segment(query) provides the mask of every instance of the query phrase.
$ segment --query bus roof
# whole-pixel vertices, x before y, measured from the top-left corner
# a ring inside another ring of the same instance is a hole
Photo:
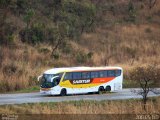
[[[70,67],[60,68],[56,68],[50,69],[44,72],[44,74],[55,74],[63,72],[69,72],[84,71],[99,70],[104,70],[109,69],[107,70],[112,69],[121,69],[122,71],[122,68],[120,67],[104,66],[106,67]]]

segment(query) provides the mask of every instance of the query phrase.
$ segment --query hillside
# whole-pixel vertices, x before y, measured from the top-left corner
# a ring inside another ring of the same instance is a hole
[[[22,0],[0,0],[0,73],[0,92],[17,90],[38,84],[36,81],[38,75],[48,68],[66,66],[102,66],[106,65],[121,66],[125,69],[125,76],[129,74],[129,70],[137,66],[150,65],[154,65],[159,66],[160,64],[160,1],[156,0],[77,0]]]

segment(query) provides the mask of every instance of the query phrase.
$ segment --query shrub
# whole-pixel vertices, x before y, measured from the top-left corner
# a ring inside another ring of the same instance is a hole
[[[131,58],[135,58],[137,53],[136,49],[128,47],[123,47],[123,52],[126,53],[127,56]]]
[[[88,59],[91,59],[93,55],[93,52],[89,52],[87,55]]]
[[[85,53],[82,51],[80,51],[76,53],[76,61],[81,64],[83,63],[87,63],[87,65],[89,61],[90,63],[93,55],[93,53],[91,52]]]
[[[29,76],[29,86],[39,85],[38,81],[37,80],[37,76]]]
[[[51,4],[53,4],[48,7],[52,8],[53,12],[51,11],[49,16],[51,16],[53,21],[56,25],[53,27],[48,26],[46,29],[44,25],[41,26],[41,25],[33,24],[34,20],[35,12],[33,8],[29,9],[26,11],[26,15],[24,17],[24,21],[25,21],[27,25],[25,29],[20,32],[21,40],[24,42],[26,42],[34,45],[35,44],[39,42],[43,42],[45,39],[45,42],[50,42],[55,43],[60,37],[65,39],[66,37],[77,39],[80,37],[83,32],[88,32],[93,30],[92,28],[94,20],[96,10],[94,5],[90,2],[81,2],[72,0],[66,1],[67,0],[63,1],[53,1],[49,2]],[[23,0],[19,0],[19,6],[23,8],[24,3],[25,4]],[[45,4],[47,3],[48,5],[48,1]]]
[[[56,60],[58,60],[60,56],[58,52],[54,52],[56,53],[53,53],[52,57]]]
[[[20,34],[22,42],[26,42],[30,44],[35,45],[36,43],[43,42],[44,38],[44,26],[41,24],[35,24],[30,28],[26,28],[20,32]]]
[[[52,42],[50,43],[54,44],[58,37],[59,32],[57,28],[55,27],[51,28],[46,28],[45,31],[45,37],[44,35],[46,42]]]
[[[26,11],[26,15],[24,17],[24,21],[26,22],[27,26],[26,28],[28,29],[30,26],[30,24],[31,20],[35,14],[34,10],[33,9],[29,9]]]
[[[16,73],[17,71],[17,65],[16,67],[13,63],[5,66],[4,65],[3,72],[3,73],[7,75],[8,76],[10,76]]]
[[[12,0],[0,0],[0,7],[6,7],[7,6],[8,7],[12,2]]]
[[[2,67],[2,63],[4,58],[3,52],[0,52],[0,69]],[[2,51],[2,48],[0,46],[0,51]]]
[[[11,90],[10,89],[10,87],[7,81],[3,80],[0,80],[0,91],[3,92]]]
[[[152,22],[153,16],[147,16],[146,19],[148,22]]]
[[[62,52],[68,54],[72,52],[72,47],[69,43],[65,42],[61,45],[62,51]]]
[[[63,19],[60,19],[66,23],[67,31],[67,33],[68,37],[75,38],[79,37],[83,32],[89,31],[92,25],[95,15],[95,7],[92,3],[88,2],[79,2],[71,0],[68,1],[64,1],[63,6],[63,10],[65,10],[60,13],[62,13],[61,16]]]
[[[131,0],[128,4],[128,18],[125,19],[126,21],[131,22],[135,22],[136,18],[136,10]]]
[[[16,5],[17,5],[17,9],[18,9],[20,13],[23,13],[24,10],[25,12],[25,10],[28,6],[27,0],[17,0]]]
[[[86,54],[80,51],[80,53],[79,51],[76,55],[76,61],[79,63],[85,63],[87,60]]]
[[[4,44],[7,45],[15,43],[14,42],[14,32],[15,32],[17,28],[14,26],[10,24],[12,23],[4,23],[3,27],[0,29],[0,44]]]
[[[146,28],[145,31],[147,33],[151,33],[153,31],[149,28]]]
[[[42,48],[38,49],[38,52],[46,54],[52,52],[47,48]]]

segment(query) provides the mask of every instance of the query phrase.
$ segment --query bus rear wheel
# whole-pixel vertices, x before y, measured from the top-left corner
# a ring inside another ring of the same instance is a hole
[[[111,86],[106,86],[106,89],[104,89],[108,92],[112,91],[111,90]]]
[[[98,94],[102,94],[104,91],[104,87],[102,86],[100,86],[98,90]]]
[[[66,96],[67,94],[67,93],[66,89],[62,89],[60,93],[61,96]]]

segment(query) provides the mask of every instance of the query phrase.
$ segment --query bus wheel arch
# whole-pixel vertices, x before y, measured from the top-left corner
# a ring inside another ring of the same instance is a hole
[[[108,93],[109,92],[111,91],[111,86],[109,85],[107,85],[105,89]]]
[[[104,92],[104,87],[102,86],[101,85],[98,89],[98,94],[100,94]]]
[[[66,96],[67,94],[67,90],[64,88],[63,88],[60,93],[61,96]]]

